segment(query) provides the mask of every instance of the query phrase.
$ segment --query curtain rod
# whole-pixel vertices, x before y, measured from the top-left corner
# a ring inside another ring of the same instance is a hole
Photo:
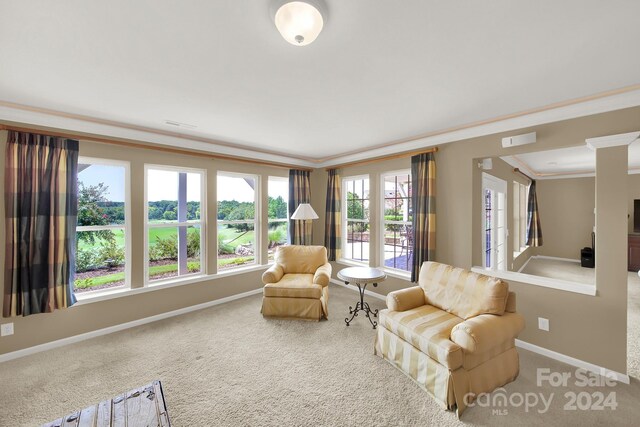
[[[334,169],[367,164],[373,163],[400,158],[409,157],[420,154],[433,153],[438,151],[438,147],[434,147],[426,150],[418,150],[414,151],[395,154],[379,157],[357,161],[340,164],[325,168],[326,172],[327,171]]]
[[[133,148],[138,148],[177,154],[214,159],[230,160],[244,163],[255,164],[279,168],[290,169],[295,169],[309,171],[313,171],[313,169],[291,164],[265,161],[227,155],[206,152],[202,151],[181,149],[164,146],[157,146],[143,143],[139,143],[103,137],[82,135],[82,134],[60,132],[47,130],[26,128],[0,124],[0,130],[10,130],[18,132],[44,134],[49,136],[82,140],[115,145]]]
[[[533,179],[523,172],[518,168],[514,168],[513,171],[514,173],[518,173],[525,177],[526,178],[531,181],[533,181]]]

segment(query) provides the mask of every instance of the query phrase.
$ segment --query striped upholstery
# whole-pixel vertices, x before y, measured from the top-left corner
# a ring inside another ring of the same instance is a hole
[[[377,329],[374,353],[382,357],[413,379],[421,388],[430,393],[444,409],[453,409],[456,402],[451,380],[450,370],[431,358],[384,327]]]
[[[519,372],[519,361],[514,340],[524,327],[524,320],[515,310],[515,294],[509,292],[507,283],[461,269],[433,262],[425,262],[420,271],[419,286],[392,292],[387,295],[388,309],[379,312],[380,326],[376,334],[375,353],[409,376],[434,397],[439,404],[446,409],[457,410],[458,416],[465,410],[466,404],[474,400],[473,394],[488,393],[516,379]],[[504,312],[509,298],[509,311]]]
[[[440,308],[464,319],[483,314],[493,314],[500,315],[504,313],[508,296],[508,284],[502,280],[436,262],[425,262],[420,270],[419,285],[424,289],[427,304]]]
[[[331,275],[332,268],[328,261],[326,248],[322,246],[304,246],[290,245],[288,246],[280,246],[276,251],[274,265],[263,274],[262,279],[265,285],[263,289],[263,303],[261,311],[264,317],[285,318],[297,318],[311,320],[320,320],[328,317],[328,285]]]
[[[417,308],[402,312],[383,310],[379,315],[381,325],[449,369],[455,369],[461,366],[463,357],[461,347],[453,342],[449,338],[452,328],[463,321],[460,318],[430,305],[424,305]]]
[[[275,283],[270,283],[265,285],[263,294],[267,297],[311,298],[318,299],[322,297],[322,286],[318,284],[313,284],[313,276],[309,274],[285,274],[279,282]]]

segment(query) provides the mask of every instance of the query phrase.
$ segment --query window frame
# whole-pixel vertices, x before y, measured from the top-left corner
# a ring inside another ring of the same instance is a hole
[[[233,272],[240,269],[263,265],[262,258],[261,219],[262,212],[261,175],[259,174],[241,173],[218,170],[216,174],[216,210],[215,214],[216,226],[216,270],[218,274],[224,274],[229,272]],[[221,273],[218,267],[218,250],[217,243],[218,229],[220,225],[231,224],[246,224],[251,222],[244,220],[217,220],[218,213],[217,209],[219,201],[217,191],[218,178],[222,175],[227,177],[240,178],[250,177],[254,179],[254,234],[255,238],[254,247],[254,262],[250,264],[245,264],[224,269]]]
[[[109,159],[87,156],[78,156],[78,164],[86,164],[110,166],[123,167],[125,172],[124,187],[124,205],[125,220],[124,224],[97,226],[76,226],[76,234],[81,231],[95,231],[119,229],[124,229],[125,247],[125,276],[124,285],[112,288],[91,290],[82,293],[87,295],[96,292],[106,292],[114,290],[127,289],[131,289],[131,282],[132,268],[131,263],[132,259],[131,242],[132,237],[131,228],[131,194],[130,175],[131,165],[129,161]]]
[[[354,263],[358,265],[370,265],[372,260],[371,253],[371,238],[367,243],[369,246],[369,260],[358,260],[346,257],[346,250],[348,243],[348,221],[364,223],[368,224],[371,231],[371,180],[369,174],[363,174],[361,175],[347,176],[341,178],[341,231],[341,258],[337,261],[348,263]],[[352,219],[348,220],[348,202],[347,200],[348,194],[346,182],[364,180],[369,180],[369,197],[361,200],[369,200],[369,220]],[[369,231],[369,237],[372,233]]]
[[[380,193],[379,197],[380,203],[380,226],[379,239],[380,245],[379,252],[381,268],[385,271],[403,277],[411,277],[411,271],[385,266],[385,235],[386,225],[412,225],[412,221],[387,221],[385,218],[385,179],[391,176],[406,175],[411,179],[411,168],[384,172],[380,174]],[[411,204],[411,195],[408,195],[407,198]]]
[[[206,197],[207,193],[206,187],[207,181],[207,169],[202,169],[176,166],[152,164],[144,164],[144,171],[144,274],[143,283],[144,287],[151,287],[184,280],[188,280],[207,275],[207,247],[206,243],[207,231],[207,201]],[[148,179],[148,174],[149,170],[156,170],[181,173],[196,173],[200,174],[200,217],[199,221],[173,222],[166,222],[150,225],[149,220]],[[162,228],[188,226],[200,225],[200,272],[192,273],[164,279],[151,280],[149,276],[149,232],[150,228]]]
[[[268,199],[270,196],[270,188],[269,184],[271,180],[278,181],[289,182],[289,178],[284,176],[280,176],[268,175],[267,178],[267,234],[269,229],[269,224],[273,222],[282,222],[287,224],[287,241],[284,246],[289,245],[290,243],[289,229],[290,215],[288,207],[288,196],[286,201],[287,205],[287,219],[279,218],[273,219],[269,218],[268,208]],[[275,263],[275,258],[270,260],[267,254],[267,264],[271,264]],[[267,238],[267,247],[269,242]],[[267,250],[268,253],[268,247]]]

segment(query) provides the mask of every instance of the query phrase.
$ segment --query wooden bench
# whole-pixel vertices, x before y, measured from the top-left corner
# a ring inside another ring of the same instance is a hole
[[[73,413],[49,423],[43,424],[42,427],[117,427],[121,426],[134,427],[171,427],[165,404],[164,397],[160,381],[155,381],[150,384],[130,391],[95,405]]]

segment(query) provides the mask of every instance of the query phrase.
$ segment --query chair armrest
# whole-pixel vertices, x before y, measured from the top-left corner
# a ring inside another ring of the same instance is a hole
[[[425,305],[426,303],[424,292],[420,286],[416,286],[407,288],[391,292],[387,295],[386,300],[387,306],[390,311],[405,311]]]
[[[326,263],[318,268],[314,274],[313,283],[318,284],[324,287],[328,286],[330,279],[331,279],[332,267],[330,263]]]
[[[511,339],[515,339],[524,328],[524,319],[519,313],[506,313],[502,316],[490,314],[485,314],[476,316],[456,325],[451,332],[451,340],[460,346],[466,353],[482,353]]]
[[[283,270],[282,266],[276,263],[263,273],[262,280],[264,284],[275,283],[279,282],[282,278],[284,274],[284,270]]]

